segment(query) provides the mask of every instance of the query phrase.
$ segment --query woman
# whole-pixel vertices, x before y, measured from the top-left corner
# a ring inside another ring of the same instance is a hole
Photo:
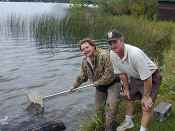
[[[108,53],[104,50],[96,47],[95,43],[91,39],[87,38],[80,41],[80,50],[84,57],[82,61],[80,72],[80,75],[79,75],[74,83],[73,89],[79,87],[82,83],[87,81],[88,80],[93,83],[96,88],[95,100],[97,115],[101,118],[102,118],[105,105],[109,105],[106,107],[108,107],[105,114],[106,118],[105,129],[107,131],[112,131],[116,130],[116,121],[115,123],[116,111],[117,101],[119,94],[119,85],[117,85],[117,83],[119,84],[119,79],[117,79],[114,75],[112,64]]]

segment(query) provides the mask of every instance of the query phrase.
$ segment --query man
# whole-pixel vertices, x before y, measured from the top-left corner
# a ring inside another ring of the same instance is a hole
[[[119,82],[119,79],[117,84],[117,81],[117,80],[114,75],[113,68],[112,64],[110,60],[109,53],[108,53],[104,50],[96,47],[95,43],[90,39],[87,38],[80,41],[80,50],[84,57],[82,61],[81,67],[80,74],[77,78],[74,84],[74,88],[75,88],[79,87],[81,83],[86,82],[89,78],[89,81],[93,83],[96,88],[95,103],[96,101],[96,109],[98,117],[102,118],[103,114],[103,110],[106,104],[107,101],[109,106],[106,112],[106,117],[105,130],[108,131],[112,131],[116,130],[116,121],[115,123],[116,111],[117,99],[119,95],[119,90],[118,86]]]
[[[114,31],[112,32],[108,32],[107,36],[108,42],[111,48],[110,55],[113,64],[114,70],[114,72],[119,75],[121,81],[123,86],[123,95],[126,96],[127,100],[126,114],[124,122],[117,128],[117,131],[123,131],[130,128],[134,127],[134,124],[132,119],[133,117],[133,109],[134,111],[133,104],[134,100],[139,99],[141,100],[142,106],[142,114],[140,131],[147,131],[148,126],[153,114],[153,107],[156,97],[158,89],[160,84],[161,78],[159,71],[157,67],[144,52],[140,49],[131,45],[127,44],[124,43],[124,39],[120,32],[116,32],[118,31]]]

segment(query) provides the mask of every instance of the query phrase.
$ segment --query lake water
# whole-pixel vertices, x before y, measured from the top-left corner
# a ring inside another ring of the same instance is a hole
[[[46,43],[56,46],[42,46],[42,41],[38,40],[32,27],[41,19],[46,16],[48,17],[46,18],[63,19],[68,12],[68,4],[56,3],[44,3],[0,2],[0,119],[3,119],[6,115],[8,118],[6,124],[0,123],[0,130],[10,130],[24,122],[29,122],[38,118],[25,110],[27,100],[26,95],[26,91],[31,90],[36,90],[44,96],[47,95],[52,94],[58,91],[65,90],[70,88],[76,76],[79,72],[79,67],[81,62],[81,58],[78,46],[76,46],[70,39],[67,43],[63,38],[58,38],[50,43]],[[45,112],[42,117],[44,119],[59,119],[65,122],[68,131],[75,131],[79,125],[80,116],[86,115],[86,111],[93,107],[94,99],[94,90],[90,89],[83,89],[83,91],[69,95],[57,97],[44,102]]]

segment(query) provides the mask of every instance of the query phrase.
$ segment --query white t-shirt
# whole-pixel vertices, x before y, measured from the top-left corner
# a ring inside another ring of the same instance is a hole
[[[124,57],[122,59],[115,53],[111,50],[110,53],[110,57],[112,61],[114,70],[114,73],[117,74],[125,73],[130,77],[132,77],[138,79],[144,80],[148,78],[154,73],[157,68],[157,67],[145,53],[140,49],[136,47],[126,44],[124,46]]]

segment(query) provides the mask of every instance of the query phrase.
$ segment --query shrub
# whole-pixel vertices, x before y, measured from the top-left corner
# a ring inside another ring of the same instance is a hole
[[[108,1],[101,0],[97,0],[97,5],[98,3],[99,7],[103,13],[108,13],[114,15],[119,15],[128,14],[129,12],[128,8],[129,4],[129,0],[106,0]]]
[[[157,1],[153,0],[131,0],[129,8],[129,10],[131,14],[131,15],[138,16],[144,16],[150,19],[154,19],[156,13],[157,5]]]

